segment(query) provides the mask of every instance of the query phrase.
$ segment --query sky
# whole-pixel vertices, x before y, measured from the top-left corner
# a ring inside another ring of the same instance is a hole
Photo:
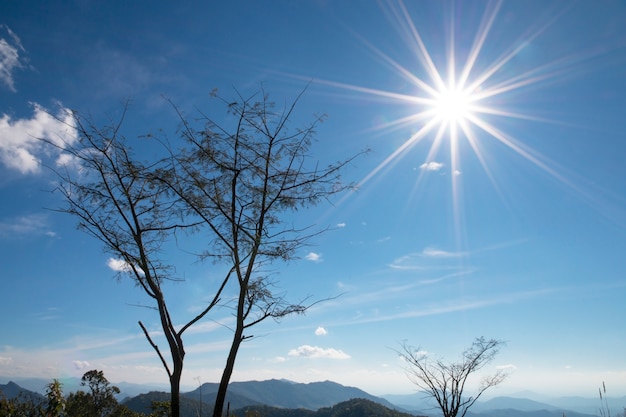
[[[137,138],[160,129],[175,141],[177,121],[171,102],[193,118],[199,109],[228,124],[224,110],[209,98],[215,87],[223,97],[249,96],[263,88],[280,107],[306,89],[291,122],[303,126],[317,114],[329,115],[319,129],[310,156],[324,164],[370,149],[345,169],[343,179],[358,185],[357,190],[287,218],[305,225],[331,228],[298,253],[298,260],[274,266],[277,285],[290,298],[332,299],[316,305],[303,315],[262,323],[242,346],[232,381],[284,378],[299,382],[330,380],[378,395],[416,392],[397,353],[403,343],[418,347],[431,357],[455,361],[477,336],[507,341],[485,372],[505,370],[511,375],[491,396],[530,390],[541,394],[594,396],[604,380],[609,395],[626,395],[626,276],[626,141],[626,3],[619,1],[369,1],[289,0],[216,2],[98,1],[35,2],[27,0],[0,4],[0,382],[21,377],[60,378],[79,377],[89,369],[102,369],[109,381],[168,384],[164,369],[136,323],[141,319],[161,345],[157,313],[141,306],[149,301],[127,276],[116,279],[119,262],[94,239],[76,228],[75,218],[53,210],[63,205],[52,171],[64,154],[45,146],[37,139],[76,141],[69,110],[101,126],[119,119],[124,102],[130,103],[121,131],[147,159],[158,145]],[[187,331],[184,387],[219,381],[230,340],[231,312],[223,308]],[[183,324],[209,300],[225,266],[198,262],[174,249],[170,256],[184,282],[166,284],[165,289],[174,321]],[[205,243],[189,237],[189,248]]]

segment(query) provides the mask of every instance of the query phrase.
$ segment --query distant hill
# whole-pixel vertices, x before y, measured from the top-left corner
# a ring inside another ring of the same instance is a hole
[[[255,416],[256,417],[416,417],[410,414],[400,412],[386,407],[376,402],[361,398],[355,398],[350,400],[338,403],[331,407],[325,407],[315,411],[304,409],[288,409],[271,407],[264,405],[246,407],[232,411],[231,414],[237,417]]]
[[[580,397],[552,397],[544,396],[530,392],[525,392],[513,397],[503,396],[476,402],[470,409],[468,414],[477,417],[488,417],[494,414],[508,415],[513,416],[513,411],[526,412],[525,417],[540,417],[544,411],[551,415],[562,417],[564,411],[567,417],[579,416],[597,416],[600,405],[599,399],[591,397],[586,398]],[[383,397],[397,406],[410,412],[435,416],[440,414],[432,399],[426,397],[421,393],[404,395],[384,395]],[[615,416],[623,412],[623,407],[626,407],[626,397],[610,397],[608,401],[611,411],[611,415]],[[521,395],[529,396],[521,399]]]
[[[230,410],[249,405],[258,405],[262,404],[280,408],[317,410],[323,407],[328,407],[355,398],[367,399],[393,409],[398,407],[386,400],[367,393],[357,388],[344,386],[334,382],[329,381],[309,383],[297,383],[289,381],[272,379],[273,380],[261,381],[235,382],[229,384],[228,394],[232,397],[226,400],[231,402]],[[201,392],[203,402],[213,403],[218,389],[218,383],[205,383],[199,388],[183,395],[199,401]]]
[[[474,413],[469,410],[465,417],[564,417],[562,416],[571,417],[596,417],[589,414],[583,414],[568,410],[545,410],[523,411],[512,409],[496,409],[478,413]]]
[[[500,397],[496,397],[486,401],[475,403],[470,410],[476,413],[482,413],[493,410],[513,409],[520,411],[533,411],[546,410],[550,411],[561,410],[563,408],[536,401],[520,398],[508,397],[502,396]]]
[[[18,397],[31,400],[37,403],[44,400],[44,396],[36,392],[31,391],[24,388],[11,381],[6,384],[0,384],[0,391],[4,397],[8,399],[12,399]]]

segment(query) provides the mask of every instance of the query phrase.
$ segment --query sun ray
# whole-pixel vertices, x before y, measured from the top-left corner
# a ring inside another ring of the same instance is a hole
[[[371,171],[357,184],[357,188],[360,188],[384,168],[420,141],[438,124],[436,120],[431,120],[421,128],[407,140],[390,155],[382,162]]]
[[[483,21],[482,21],[476,37],[472,46],[465,65],[460,77],[459,82],[460,87],[463,88],[474,66],[486,40],[489,32],[495,20],[502,3],[502,1],[498,1],[491,11],[487,10],[483,16]],[[494,3],[491,1],[488,6]]]
[[[413,40],[417,43],[417,56],[423,64],[428,74],[435,84],[435,89],[438,90],[445,88],[445,83],[434,63],[412,19],[403,2],[399,1],[399,6],[402,12],[401,16],[403,19],[398,21],[401,21],[408,27]]]

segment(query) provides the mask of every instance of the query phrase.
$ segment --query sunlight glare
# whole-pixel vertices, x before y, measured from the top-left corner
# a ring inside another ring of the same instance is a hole
[[[453,87],[449,87],[444,90],[439,92],[438,93],[434,100],[433,107],[434,116],[443,123],[452,124],[457,124],[461,123],[471,115],[471,102],[475,99],[469,92]]]

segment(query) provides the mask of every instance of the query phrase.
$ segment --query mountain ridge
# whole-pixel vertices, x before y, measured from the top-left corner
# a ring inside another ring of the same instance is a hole
[[[435,408],[425,400],[423,394],[374,396],[358,388],[345,386],[332,381],[324,381],[305,383],[300,383],[284,379],[273,379],[262,381],[231,382],[227,397],[231,410],[245,407],[265,405],[285,409],[298,409],[317,410],[356,398],[362,398],[402,412],[424,415],[432,415],[439,414]],[[501,396],[475,403],[468,413],[468,417],[561,417],[564,413],[569,417],[583,417],[596,416],[601,405],[599,399],[573,396],[552,398],[538,394],[526,393],[530,396],[544,398],[544,402],[511,396]],[[213,402],[217,391],[218,383],[206,383],[191,391],[181,392],[181,395],[199,403],[201,397],[203,403],[208,405]],[[5,384],[0,384],[0,389],[5,397],[12,398],[22,393],[26,395],[35,395],[39,398],[44,398],[38,391],[28,389],[12,380]],[[621,397],[611,397],[607,399],[613,415],[621,414],[626,406],[626,396]],[[133,396],[125,391],[117,398],[124,403],[153,390],[147,388],[144,392]],[[81,388],[77,382],[64,385],[64,391],[66,395]],[[44,380],[30,379],[31,384],[45,388]],[[123,383],[119,385],[132,386],[135,391],[148,386]],[[167,397],[167,386],[161,386],[159,390]]]

